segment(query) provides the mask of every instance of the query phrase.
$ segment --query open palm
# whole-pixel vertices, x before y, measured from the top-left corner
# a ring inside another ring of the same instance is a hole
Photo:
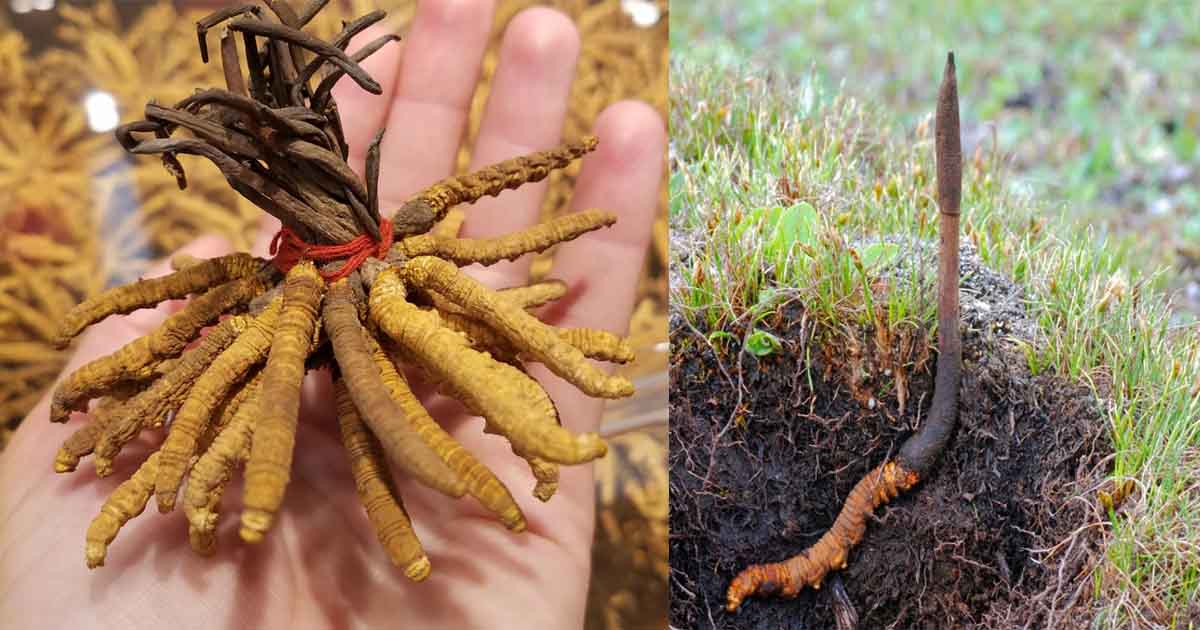
[[[279,520],[260,545],[244,545],[236,535],[239,485],[230,484],[215,557],[199,558],[188,550],[186,520],[178,513],[158,518],[153,508],[124,527],[109,552],[105,568],[89,574],[83,562],[84,530],[106,495],[144,459],[157,435],[129,445],[115,463],[115,475],[97,481],[85,462],[73,476],[51,473],[55,450],[69,431],[46,422],[48,401],[38,405],[0,458],[0,619],[15,628],[153,627],[158,628],[384,627],[581,627],[587,590],[594,500],[590,466],[564,467],[559,492],[548,504],[532,498],[533,477],[503,439],[482,434],[482,420],[469,417],[455,402],[429,395],[424,400],[435,417],[509,486],[527,516],[528,532],[513,535],[470,499],[453,500],[400,478],[398,487],[434,569],[429,580],[415,585],[390,563],[363,514],[337,430],[328,373],[315,372],[306,381],[291,481]],[[451,173],[492,19],[490,1],[423,1],[402,46],[381,51],[362,64],[383,86],[383,96],[370,96],[349,83],[335,89],[354,166],[360,169],[367,144],[378,129],[386,125],[380,183],[381,208],[395,208],[411,193]],[[573,201],[574,209],[601,208],[618,214],[617,226],[587,235],[559,249],[551,275],[571,286],[565,307],[552,312],[552,324],[622,330],[628,319],[655,206],[666,141],[662,121],[647,105],[628,102],[609,107],[594,125],[601,147],[585,160]],[[567,18],[546,9],[530,9],[515,17],[506,31],[491,95],[472,155],[476,167],[557,144],[580,42]],[[464,234],[478,237],[510,232],[536,222],[545,185],[529,185],[471,206]],[[98,323],[83,339],[71,367],[108,352],[153,328],[177,303]],[[534,365],[569,429],[579,432],[596,430],[602,405]],[[493,287],[516,285],[528,277],[528,260],[481,269],[474,275]],[[228,251],[219,239],[209,237],[188,246],[194,256],[215,256]],[[366,32],[357,41],[371,40],[380,33]]]

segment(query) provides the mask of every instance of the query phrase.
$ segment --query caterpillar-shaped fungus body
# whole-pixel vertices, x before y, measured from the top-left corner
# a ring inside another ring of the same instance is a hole
[[[810,586],[817,590],[830,570],[845,568],[850,550],[861,541],[866,529],[866,520],[877,507],[884,504],[915,485],[919,479],[915,472],[907,470],[894,460],[880,465],[862,478],[853,488],[832,526],[816,543],[799,554],[782,562],[750,566],[737,575],[727,591],[727,610],[735,612],[745,598],[754,595],[794,597],[804,588]]]

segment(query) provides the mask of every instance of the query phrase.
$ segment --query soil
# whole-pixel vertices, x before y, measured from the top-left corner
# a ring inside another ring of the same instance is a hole
[[[921,422],[932,395],[932,359],[915,352],[903,410],[886,375],[871,373],[877,335],[861,332],[861,343],[819,344],[797,303],[781,306],[769,328],[784,341],[782,351],[760,358],[706,342],[708,332],[689,326],[677,312],[671,316],[670,531],[670,623],[675,628],[834,628],[841,583],[861,628],[1022,627],[1087,627],[1089,571],[1100,558],[1100,515],[1094,497],[1111,451],[1103,408],[1089,388],[1054,375],[1032,375],[1014,337],[1030,344],[1036,328],[1021,309],[1021,291],[1004,277],[985,268],[968,246],[962,251],[964,368],[958,430],[930,478],[877,512],[861,545],[850,556],[849,565],[817,591],[807,589],[794,599],[750,598],[736,614],[724,611],[725,591],[733,575],[749,564],[780,561],[812,545],[831,524],[852,486],[869,470],[889,458]],[[849,384],[846,356],[856,356],[857,372],[869,376]],[[876,392],[873,401],[851,392],[865,386]]]

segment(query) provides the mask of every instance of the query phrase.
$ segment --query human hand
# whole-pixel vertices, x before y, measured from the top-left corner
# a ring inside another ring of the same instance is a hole
[[[450,401],[429,395],[425,402],[443,425],[507,484],[527,516],[528,531],[511,534],[470,499],[455,501],[400,478],[397,485],[434,569],[429,580],[415,585],[390,563],[364,516],[338,435],[327,372],[308,375],[291,481],[276,524],[260,545],[245,545],[236,536],[239,483],[230,484],[215,558],[199,558],[188,550],[186,521],[178,513],[161,518],[151,512],[126,524],[110,549],[105,568],[88,575],[83,560],[84,531],[106,496],[140,463],[162,436],[148,436],[126,447],[109,478],[93,479],[86,460],[74,475],[52,474],[53,454],[70,431],[47,422],[48,399],[37,405],[0,458],[0,619],[14,627],[312,627],[383,626],[402,621],[405,627],[581,627],[589,573],[594,498],[590,466],[563,467],[559,493],[547,504],[532,498],[533,477],[500,437],[482,435],[482,424]],[[345,82],[335,90],[355,168],[361,171],[365,148],[378,128],[385,125],[380,208],[395,209],[413,192],[451,172],[491,22],[491,2],[425,1],[400,47],[386,47],[363,64],[385,90],[374,97]],[[641,103],[620,103],[607,109],[595,123],[600,149],[585,159],[573,201],[574,209],[601,208],[619,215],[617,226],[586,235],[559,248],[551,275],[567,282],[573,293],[552,324],[622,330],[632,309],[635,286],[650,233],[665,148],[665,133],[658,115]],[[492,92],[473,153],[473,167],[557,144],[579,46],[576,30],[560,13],[534,8],[515,17],[506,33]],[[509,232],[535,222],[545,186],[532,184],[471,206],[463,234],[479,236]],[[81,341],[71,369],[153,329],[172,308],[167,305],[98,323]],[[533,366],[558,406],[565,426],[577,432],[595,431],[603,404]],[[492,287],[519,284],[528,276],[527,260],[475,272]],[[229,251],[218,239],[205,238],[191,245],[189,253],[206,258]],[[380,33],[367,32],[356,41],[369,41]],[[75,414],[70,430],[86,419]]]

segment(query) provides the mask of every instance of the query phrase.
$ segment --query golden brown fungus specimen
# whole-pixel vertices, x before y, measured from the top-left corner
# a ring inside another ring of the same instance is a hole
[[[271,345],[273,329],[278,319],[282,300],[276,297],[262,313],[251,321],[244,332],[220,354],[195,382],[182,406],[176,414],[160,451],[161,455],[159,468],[155,483],[156,501],[159,511],[164,513],[173,510],[178,490],[196,449],[198,440],[211,421],[214,410],[247,375],[250,370],[263,361]]]
[[[566,294],[567,288],[564,282],[554,279],[548,279],[528,285],[501,289],[496,291],[502,298],[522,308],[529,309],[544,305],[561,298]],[[462,314],[464,310],[435,292],[426,292],[426,296],[433,302],[433,306],[442,314]]]
[[[525,254],[540,252],[555,244],[576,238],[588,232],[615,224],[615,216],[610,213],[589,210],[558,217],[547,222],[509,235],[484,239],[449,238],[426,234],[404,238],[394,248],[405,257],[434,256],[452,261],[461,266],[477,263],[487,265],[504,260],[513,260]]]
[[[58,340],[60,345],[64,345],[86,327],[112,314],[125,314],[141,308],[153,307],[165,300],[183,298],[190,294],[205,290],[227,281],[252,275],[261,269],[264,262],[248,254],[238,253],[208,260],[194,264],[164,277],[142,280],[133,284],[117,287],[80,304],[64,320]]]
[[[587,358],[616,363],[627,363],[633,360],[635,356],[633,349],[621,338],[607,331],[579,328],[556,329],[556,333],[562,341],[576,348]],[[518,353],[515,346],[486,323],[460,312],[446,312],[442,310],[441,315],[443,323],[448,327],[467,336],[475,349],[487,351],[496,357],[503,357],[505,361],[518,358]]]
[[[240,315],[228,318],[212,328],[199,344],[182,355],[172,370],[111,414],[112,421],[107,423],[96,444],[94,456],[96,471],[99,476],[106,476],[111,473],[111,462],[124,446],[146,428],[160,425],[168,413],[179,408],[195,380],[245,329],[251,320],[249,316]]]
[[[491,426],[508,438],[516,451],[540,456],[557,463],[578,464],[602,457],[607,450],[604,443],[595,432],[577,436],[557,425],[557,411],[544,390],[537,382],[512,366],[494,361],[488,356],[472,349],[463,337],[442,325],[437,314],[421,310],[405,300],[405,291],[395,269],[388,268],[375,278],[370,295],[370,316],[373,323],[392,339],[406,356],[410,356],[433,378],[449,387],[464,404],[482,414]]]
[[[189,521],[189,543],[193,550],[200,555],[211,555],[216,545],[215,530],[219,505],[226,483],[232,478],[232,466],[214,483],[202,484],[197,472],[198,459],[189,474],[188,483],[184,492],[184,512]],[[252,395],[256,397],[260,390],[262,374],[258,373],[251,377],[246,386],[224,401],[215,414],[217,418],[202,437],[198,450],[207,456],[216,437],[224,434],[224,428],[231,425]],[[204,514],[198,514],[187,502],[188,493],[193,484],[204,487],[204,498],[200,511]],[[242,448],[236,461],[244,461],[246,454],[246,449]],[[257,406],[243,410],[247,413],[257,413]],[[194,518],[208,527],[194,527]]]
[[[557,492],[559,481],[559,466],[536,456],[523,457],[528,463],[536,482],[533,495],[543,502],[547,501]]]
[[[330,77],[344,73],[368,88],[377,85],[358,63],[395,38],[383,37],[349,57],[342,50],[350,36],[383,17],[381,11],[350,23],[331,44],[300,30],[321,4],[319,0],[301,15],[278,1],[267,4],[279,21],[269,21],[261,6],[221,10],[200,22],[200,34],[223,23],[255,45],[244,50],[246,69],[228,32],[220,40],[227,89],[200,90],[171,107],[150,104],[145,119],[118,128],[118,142],[133,154],[159,154],[171,178],[187,183],[179,155],[196,155],[214,164],[237,193],[284,223],[268,262],[241,253],[205,261],[179,257],[173,274],[115,289],[79,306],[66,319],[64,340],[106,316],[189,296],[189,303],[150,333],[68,375],[54,395],[51,419],[61,421],[99,397],[96,416],[66,440],[54,463],[61,473],[76,469],[80,458],[93,453],[98,474],[110,474],[113,460],[145,429],[166,429],[162,445],[106,501],[87,534],[87,563],[99,567],[120,527],[143,510],[152,494],[164,514],[181,499],[194,552],[214,553],[220,501],[239,466],[246,463],[240,538],[256,543],[269,531],[283,503],[294,462],[303,378],[312,366],[332,366],[342,439],[367,516],[392,561],[413,580],[424,580],[432,570],[389,472],[390,467],[454,499],[469,494],[514,533],[526,529],[525,518],[511,493],[495,474],[434,420],[415,395],[401,367],[408,360],[486,421],[485,430],[503,435],[534,472],[536,496],[547,501],[557,487],[558,465],[584,464],[606,454],[606,444],[595,434],[576,435],[562,427],[546,389],[525,372],[523,360],[544,362],[589,393],[610,397],[632,394],[630,383],[603,373],[588,358],[626,362],[632,355],[623,339],[605,331],[549,327],[525,310],[563,298],[566,284],[549,280],[494,292],[459,273],[459,265],[495,262],[541,251],[613,223],[613,215],[596,210],[567,215],[507,236],[485,239],[456,239],[464,212],[457,207],[546,177],[596,147],[593,137],[439,182],[419,193],[389,218],[378,209],[379,133],[368,150],[364,178],[350,169],[340,121],[329,94]],[[474,341],[455,330],[469,324]],[[324,76],[314,92],[309,78]],[[171,137],[182,128],[190,137]]]
[[[473,319],[460,307],[437,292],[424,291],[423,296],[433,310],[437,311],[447,326],[458,332],[466,334],[476,348],[486,350],[495,356],[499,353],[508,356],[515,357],[515,350],[483,323]],[[523,309],[532,309],[549,303],[562,297],[567,293],[565,283],[551,279],[525,286],[497,290],[499,297]]]
[[[251,438],[260,417],[260,397],[262,389],[262,375],[260,372],[241,391],[241,403],[226,408],[234,413],[223,429],[217,433],[190,471],[184,495],[184,510],[189,523],[189,537],[192,548],[202,555],[209,555],[215,547],[215,531],[218,515],[218,506],[226,484],[230,481],[237,465],[248,457]]]
[[[466,449],[441,428],[416,398],[404,377],[399,373],[389,356],[371,339],[373,360],[380,370],[383,383],[402,412],[401,417],[466,485],[466,491],[497,516],[510,530],[523,531],[525,527],[524,516],[509,491],[490,469],[480,462]]]
[[[784,597],[794,597],[805,587],[820,588],[823,580],[830,571],[845,568],[850,552],[861,540],[866,530],[866,520],[874,510],[914,485],[919,480],[915,472],[905,470],[895,462],[887,462],[869,473],[855,485],[830,529],[813,545],[800,554],[780,563],[753,565],[742,571],[732,582],[727,593],[727,610],[736,611],[744,598],[750,595],[778,595]]]
[[[440,238],[453,238],[457,237],[466,218],[466,212],[460,207],[449,209],[441,220],[437,221],[435,225],[428,231],[428,234]]]
[[[625,377],[607,375],[590,363],[579,349],[564,341],[554,329],[538,320],[523,309],[500,297],[494,292],[462,273],[452,264],[436,257],[422,256],[408,261],[400,268],[405,281],[421,288],[436,291],[457,305],[472,317],[485,322],[515,346],[535,360],[544,363],[557,375],[570,382],[590,396],[608,398],[626,397],[633,393],[633,385]]]
[[[90,398],[101,395],[120,382],[147,377],[159,361],[177,355],[198,335],[202,328],[214,322],[224,313],[237,309],[265,291],[267,287],[263,279],[257,275],[234,280],[218,286],[190,302],[180,311],[170,316],[149,335],[135,339],[111,354],[89,362],[68,376],[55,392],[52,399],[51,421],[65,423],[71,410],[77,410]]]
[[[282,312],[275,330],[263,375],[262,393],[259,398],[260,416],[245,472],[246,484],[241,536],[245,540],[257,542],[270,526],[274,516],[282,502],[285,488],[289,480],[300,400],[300,390],[305,370],[305,361],[315,345],[319,307],[323,296],[324,283],[312,262],[302,262],[289,271],[284,284]]]
[[[342,377],[334,380],[334,389],[342,440],[350,462],[358,494],[380,543],[386,550],[393,564],[404,569],[407,576],[415,581],[423,580],[430,574],[431,566],[412,528],[411,522],[396,491],[378,442],[361,419]]]
[[[570,345],[576,348],[585,356],[591,359],[608,362],[621,363],[628,363],[634,360],[635,354],[632,348],[622,338],[607,331],[587,328],[568,328],[557,331],[561,339]]]
[[[69,437],[63,443],[56,455],[54,466],[57,473],[73,472],[81,458],[93,452],[100,437],[112,421],[116,411],[124,401],[136,394],[135,390],[124,394],[102,399],[92,413],[92,417]]]
[[[325,329],[352,398],[361,415],[383,446],[390,459],[398,466],[423,483],[451,497],[461,497],[466,491],[464,484],[431,447],[403,419],[403,413],[388,393],[366,340],[366,331],[359,319],[355,296],[348,280],[339,280],[330,287],[323,314]]]
[[[63,442],[56,455],[54,463],[54,470],[59,473],[74,472],[81,458],[92,453],[102,432],[106,429],[112,418],[112,412],[102,402],[93,413],[93,417],[79,428]]]
[[[541,181],[552,171],[566,167],[573,161],[594,150],[599,140],[592,135],[575,142],[566,144],[555,149],[506,160],[473,173],[447,178],[433,185],[411,198],[397,213],[397,217],[432,215],[433,221],[441,220],[451,208],[460,204],[470,204],[485,196],[496,196],[505,190],[517,188],[525,184]]]
[[[565,282],[557,279],[547,279],[524,287],[516,287],[501,289],[497,292],[506,299],[522,308],[532,308],[544,305],[561,298],[566,294],[567,286]]]
[[[146,504],[154,489],[154,479],[158,471],[159,453],[155,452],[146,460],[128,480],[119,485],[103,504],[100,512],[89,525],[86,536],[85,562],[89,568],[103,566],[108,547],[124,524],[144,511]]]

